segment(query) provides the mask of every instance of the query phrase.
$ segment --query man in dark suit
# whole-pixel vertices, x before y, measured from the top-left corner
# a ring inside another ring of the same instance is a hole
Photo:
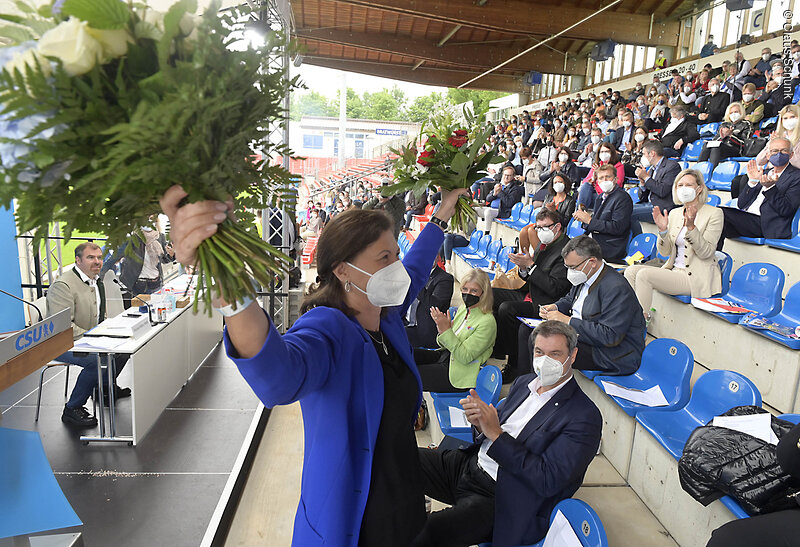
[[[572,367],[581,370],[601,370],[604,374],[625,375],[634,373],[640,365],[646,330],[644,315],[633,290],[625,278],[603,262],[600,248],[596,241],[585,236],[580,236],[571,240],[562,251],[568,278],[574,286],[567,295],[555,303],[542,307],[540,315],[543,319],[563,321],[579,333],[578,356]]]
[[[622,116],[622,126],[617,129],[613,137],[613,144],[615,148],[621,152],[624,152],[626,148],[626,144],[633,143],[633,138],[635,129],[634,124],[634,117],[632,112],[626,110]]]
[[[680,157],[686,145],[699,139],[700,136],[696,129],[696,125],[686,118],[686,110],[684,106],[680,105],[675,105],[670,110],[671,119],[660,135],[660,139],[665,148],[665,156],[670,157]]]
[[[480,399],[474,389],[461,403],[473,428],[475,442],[464,450],[443,450],[419,449],[421,467],[426,483],[426,494],[452,506],[429,515],[425,526],[412,547],[432,547],[472,545],[490,540],[495,547],[507,547],[535,543],[546,535],[551,511],[558,502],[572,496],[580,486],[588,466],[597,451],[602,429],[602,418],[598,409],[580,389],[573,377],[572,366],[579,354],[576,331],[563,323],[548,320],[537,327],[533,338],[534,368],[540,373],[522,376],[515,381],[505,401],[496,409]]]
[[[615,167],[607,163],[599,167],[597,171],[597,181],[603,193],[596,197],[593,214],[583,210],[576,211],[572,216],[583,224],[584,232],[597,241],[602,249],[604,258],[608,260],[624,258],[627,253],[627,246],[631,229],[631,219],[633,207],[632,199],[625,190],[616,184],[617,172]]]
[[[664,149],[662,143],[656,140],[649,140],[643,145],[642,166],[651,167],[649,174],[644,168],[637,168],[635,172],[640,182],[640,197],[641,203],[634,204],[633,209],[632,220],[652,222],[652,211],[655,205],[663,211],[668,211],[676,206],[673,200],[672,193],[673,185],[682,168],[676,160],[664,157]]]
[[[724,227],[717,249],[722,249],[726,237],[756,237],[788,239],[796,235],[791,232],[791,222],[800,205],[800,170],[788,163],[793,155],[793,148],[789,140],[782,138],[774,138],[769,141],[769,161],[774,167],[764,174],[753,159],[748,164],[748,182],[741,190],[737,203],[738,209],[724,206]]]
[[[696,115],[691,117],[696,119],[696,123],[700,124],[704,124],[722,121],[726,110],[730,102],[730,95],[719,91],[721,86],[719,79],[713,78],[708,83],[709,93],[702,98],[698,107],[698,111]]]
[[[437,348],[438,344],[436,340],[438,332],[430,312],[431,308],[435,307],[444,313],[448,311],[453,294],[454,282],[454,277],[434,264],[429,280],[411,304],[404,319],[406,324],[406,332],[413,348]]]
[[[504,374],[504,384],[521,374],[530,373],[529,362],[521,363],[518,367],[518,332],[523,325],[517,317],[539,318],[538,311],[539,306],[560,299],[569,290],[570,284],[566,278],[566,270],[561,257],[561,251],[568,240],[564,226],[565,222],[557,212],[543,207],[536,217],[536,230],[542,245],[534,251],[533,258],[528,253],[510,254],[512,262],[518,266],[520,277],[526,280],[526,284],[519,290],[493,288],[494,312],[498,325],[494,352],[495,356],[508,355],[508,362]],[[530,330],[526,330],[525,345]],[[524,299],[530,294],[530,302]]]
[[[766,118],[776,116],[782,108],[791,103],[792,99],[792,90],[787,94],[783,83],[785,76],[781,63],[775,63],[773,70],[773,74],[761,98],[765,105],[764,116]]]

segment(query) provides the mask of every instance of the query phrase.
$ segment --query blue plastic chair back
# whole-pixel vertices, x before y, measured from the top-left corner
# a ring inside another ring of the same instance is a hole
[[[579,540],[584,547],[608,547],[609,543],[602,522],[597,514],[590,505],[581,500],[570,498],[561,501],[556,505],[551,513],[550,520],[550,524],[552,524],[559,510],[566,517]]]
[[[519,219],[514,223],[517,224],[526,225],[531,223],[531,217],[535,208],[532,204],[528,204],[523,206],[520,212]]]
[[[687,161],[678,161],[679,164],[682,170],[684,169],[688,169],[689,167],[689,162]]]
[[[633,187],[628,189],[628,192],[634,204],[636,204],[640,201],[641,197],[640,196],[640,192],[638,187]]]
[[[726,294],[728,291],[730,286],[730,282],[733,264],[733,259],[729,254],[722,251],[718,251],[724,256],[717,261],[721,272],[722,290],[721,294]]]
[[[485,234],[481,239],[477,250],[475,254],[485,257],[489,246],[492,242],[492,236],[489,234]]]
[[[502,387],[502,374],[499,368],[493,365],[486,365],[481,368],[478,374],[476,382],[476,390],[482,401],[496,406],[499,400]]]
[[[698,140],[691,143],[687,144],[682,155],[680,159],[684,161],[698,161],[704,142],[703,140]]]
[[[775,321],[781,324],[789,326],[800,326],[800,281],[788,289],[783,303],[783,307],[779,314],[774,317]]]
[[[519,221],[521,212],[524,206],[522,202],[519,202],[514,204],[511,210],[511,214],[509,220],[509,221],[514,222]]]
[[[710,182],[712,174],[713,167],[711,163],[707,161],[702,161],[704,162],[699,162],[694,165],[694,169],[700,171],[703,177],[704,182],[706,183]]]
[[[500,238],[491,242],[487,249],[486,260],[493,260],[498,263],[498,256],[503,246]]]
[[[738,373],[725,370],[710,370],[701,376],[695,384],[688,404],[682,409],[669,411],[643,410],[636,414],[636,420],[653,435],[656,440],[676,459],[680,458],[686,441],[693,430],[708,423],[712,418],[725,412],[734,407],[746,405],[761,406],[762,401],[760,392],[750,380]]]
[[[621,398],[611,397],[629,416],[634,416],[640,411],[646,410],[659,411],[676,410],[684,407],[690,399],[690,380],[694,363],[694,357],[690,349],[683,343],[677,340],[668,338],[661,338],[652,341],[645,347],[639,369],[631,375],[617,376],[598,375],[594,378],[594,382],[603,389],[602,381],[612,382],[627,388],[646,390],[658,384],[669,406],[650,408]]]
[[[500,252],[498,256],[497,263],[504,272],[508,272],[514,266],[511,262],[509,256],[512,251],[512,247],[503,247]]]
[[[699,134],[703,137],[713,137],[719,129],[720,123],[718,122],[712,122],[707,124],[699,125],[697,128]]]
[[[585,231],[580,222],[576,219],[572,219],[568,224],[567,229],[567,233],[568,237],[573,238],[580,236],[580,235],[584,235]]]
[[[776,124],[778,120],[778,116],[774,116],[774,117],[763,119],[762,120],[759,125],[759,129],[769,125]]]
[[[719,206],[721,202],[721,198],[718,196],[713,194],[709,194],[708,196],[707,203],[708,204],[715,207]]]
[[[627,253],[628,258],[633,255],[638,251],[642,253],[643,257],[643,260],[648,260],[652,258],[655,253],[657,239],[657,235],[652,233],[642,233],[634,237],[633,237],[628,246]]]
[[[800,414],[782,414],[777,417],[780,419],[791,422],[791,423],[796,424],[800,423]]]
[[[774,315],[781,310],[781,297],[785,280],[785,276],[782,270],[773,264],[757,262],[743,265],[734,273],[726,299],[753,311],[769,316]]]
[[[468,243],[469,252],[475,252],[478,248],[481,240],[485,232],[475,229],[472,234],[471,233],[469,244]]]
[[[739,163],[732,161],[726,161],[719,163],[712,173],[711,182],[715,185],[726,185],[729,187],[732,180],[735,177],[739,174]]]

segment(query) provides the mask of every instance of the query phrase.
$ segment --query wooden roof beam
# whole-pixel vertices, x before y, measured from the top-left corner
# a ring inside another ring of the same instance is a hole
[[[446,48],[440,48],[433,44],[407,37],[373,33],[361,33],[332,29],[297,29],[294,37],[311,42],[305,45],[313,50],[313,42],[320,42],[345,45],[357,48],[412,57],[421,60],[467,67],[489,68],[517,54],[523,48],[495,47],[488,47],[484,45],[460,45],[451,42]],[[544,48],[540,48],[506,65],[505,69],[525,72],[534,70],[545,73],[580,75],[586,72],[586,59],[579,59],[573,56],[567,58],[566,68],[563,54]]]
[[[552,35],[562,30],[571,23],[592,15],[596,10],[556,4],[545,4],[531,3],[526,0],[507,0],[478,7],[472,0],[331,0],[336,3],[361,6],[450,24],[467,26],[491,31],[530,35]],[[570,31],[565,37],[598,41],[610,38],[620,43],[651,46],[665,45],[672,46],[677,45],[680,24],[676,21],[653,23],[653,37],[649,36],[650,16],[609,11],[601,14]],[[526,13],[536,16],[525,17]]]

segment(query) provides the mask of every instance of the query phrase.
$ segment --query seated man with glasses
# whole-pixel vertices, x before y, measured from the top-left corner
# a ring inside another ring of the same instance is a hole
[[[644,346],[646,327],[642,309],[631,286],[622,275],[604,263],[599,244],[588,236],[580,236],[569,241],[561,252],[567,271],[567,277],[573,287],[568,294],[553,304],[540,307],[540,315],[543,319],[561,321],[573,327],[579,335],[578,356],[572,367],[579,370],[598,370],[605,374],[618,375],[633,374],[639,367]]]
[[[529,373],[530,361],[520,361],[525,367],[518,367],[518,346],[527,347],[527,341],[530,329],[525,330],[524,340],[518,343],[518,332],[523,325],[517,317],[539,318],[539,305],[552,302],[564,296],[570,288],[561,254],[562,250],[569,240],[565,232],[562,219],[558,212],[547,208],[542,208],[536,217],[535,228],[540,244],[534,248],[532,257],[529,253],[510,254],[510,259],[518,268],[520,277],[527,283],[517,290],[496,288],[492,289],[494,297],[494,312],[498,324],[497,335],[493,355],[498,356],[508,355],[508,363],[504,373],[504,382],[508,382],[519,375]],[[530,301],[524,299],[529,295]]]

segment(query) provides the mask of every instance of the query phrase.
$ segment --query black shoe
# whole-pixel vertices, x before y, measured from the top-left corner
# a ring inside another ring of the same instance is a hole
[[[115,402],[121,399],[131,397],[131,389],[126,387],[127,388],[122,388],[118,386],[115,386]],[[103,397],[104,406],[110,406],[110,400],[108,392],[104,389],[103,393]]]
[[[84,407],[80,407],[73,409],[65,406],[61,419],[65,424],[83,428],[89,428],[97,426],[97,419],[89,414]]]

